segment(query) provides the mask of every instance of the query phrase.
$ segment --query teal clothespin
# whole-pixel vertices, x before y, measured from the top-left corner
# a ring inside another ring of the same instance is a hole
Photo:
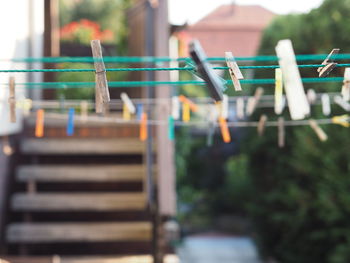
[[[173,116],[169,116],[168,119],[168,137],[170,141],[171,139],[171,141],[175,139],[175,125]]]

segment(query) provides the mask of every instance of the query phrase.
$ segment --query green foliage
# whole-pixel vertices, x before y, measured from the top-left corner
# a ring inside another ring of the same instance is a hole
[[[324,262],[331,263],[350,262],[350,224],[348,218],[350,214],[350,154],[349,147],[350,143],[349,130],[340,126],[333,126],[323,127],[330,139],[326,142],[320,142],[310,127],[288,127],[286,131],[287,146],[281,150],[277,146],[277,128],[268,128],[263,138],[257,138],[255,131],[248,135],[244,147],[247,158],[247,175],[249,175],[254,198],[247,201],[247,211],[254,219],[259,247],[264,257],[272,257],[283,263],[320,263]],[[350,10],[350,0],[325,0],[321,7],[312,11],[308,14],[279,16],[265,32],[261,43],[260,54],[275,54],[274,48],[278,40],[287,38],[292,39],[296,54],[328,53],[334,47],[342,48],[342,52],[350,52],[350,18],[348,14]],[[328,85],[307,85],[321,91],[337,91],[341,90],[341,85]],[[273,77],[273,72],[261,71],[256,73],[257,78]],[[315,77],[316,73],[314,69],[301,71],[303,77]],[[319,107],[313,107],[312,117],[322,117]],[[333,106],[332,110],[334,115],[345,113],[337,106]],[[338,70],[332,73],[339,76],[343,74],[343,70]],[[269,119],[276,119],[275,114],[269,113]]]

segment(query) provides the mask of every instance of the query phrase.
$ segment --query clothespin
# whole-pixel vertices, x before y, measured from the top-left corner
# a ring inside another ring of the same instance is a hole
[[[44,136],[44,110],[42,109],[38,109],[37,112],[36,120],[35,135],[36,137],[40,138]]]
[[[147,122],[148,122],[147,118],[147,113],[143,112],[141,116],[140,129],[140,140],[142,141],[146,141],[148,137],[147,126]]]
[[[344,109],[344,110],[349,111],[350,111],[350,104],[348,102],[344,101],[344,99],[340,96],[335,96],[334,98],[334,102]]]
[[[22,109],[23,111],[24,116],[28,116],[30,112],[30,111],[32,108],[32,104],[33,104],[31,99],[26,99],[19,101],[16,103],[16,107]]]
[[[231,142],[231,138],[228,126],[226,121],[227,120],[221,117],[219,117],[219,122],[221,133],[223,140],[225,143],[229,143]]]
[[[322,65],[324,65],[323,67],[319,67],[317,70],[318,74],[319,72],[319,78],[328,76],[331,71],[337,66],[337,63],[333,62],[332,56],[335,55],[337,55],[339,53],[340,49],[336,48],[337,49],[333,49],[331,52],[323,62]]]
[[[221,106],[221,117],[225,119],[228,119],[229,111],[229,99],[227,95],[225,94],[223,94],[223,99],[220,106]]]
[[[179,120],[180,116],[180,102],[178,97],[177,96],[173,96],[172,99],[172,116],[174,120]]]
[[[236,62],[232,53],[233,52],[225,52],[225,56],[227,65],[229,68],[229,73],[233,83],[234,87],[236,91],[242,91],[241,85],[239,80],[244,78]]]
[[[68,116],[66,132],[67,136],[72,136],[74,133],[74,118],[75,110],[74,108],[70,108],[68,112]]]
[[[173,116],[169,116],[168,119],[168,136],[169,140],[172,140],[170,141],[174,140],[175,136],[175,125]]]
[[[300,74],[297,65],[295,55],[292,44],[290,40],[282,40],[278,42],[276,48],[276,52],[279,59],[279,64],[282,71],[284,84],[290,112],[292,120],[298,120],[303,119],[310,114],[310,106],[307,100]]]
[[[283,110],[283,84],[282,71],[280,68],[276,68],[278,69],[275,69],[275,104],[274,109],[276,114],[281,114]]]
[[[219,116],[217,109],[215,106],[216,105],[209,105],[208,120],[207,140],[207,145],[208,147],[212,146],[213,142],[213,138],[215,131],[217,120]]]
[[[343,125],[342,126],[347,128],[350,127],[350,119],[349,115],[345,114],[347,115],[335,116],[331,119],[333,120],[331,121],[335,124]]]
[[[322,94],[321,98],[322,106],[323,115],[328,116],[330,115],[331,111],[330,99],[328,94]]]
[[[88,102],[85,100],[84,100],[80,102],[80,111],[81,121],[85,123],[86,121],[87,123],[88,115]]]
[[[314,104],[315,103],[317,99],[317,95],[315,91],[312,89],[308,89],[307,92],[307,97],[308,101],[310,104]]]
[[[15,78],[11,76],[9,79],[9,95],[8,99],[9,107],[10,117],[10,121],[11,123],[15,123],[16,121],[16,104],[15,87]]]
[[[282,148],[285,146],[285,134],[284,119],[283,117],[279,117],[278,120],[278,145],[281,149]]]
[[[187,103],[189,106],[191,110],[191,111],[196,112],[198,111],[198,106],[192,101],[183,95],[180,95],[178,98],[180,102],[185,103]]]
[[[123,120],[128,121],[131,119],[131,114],[127,105],[125,104],[123,104]]]
[[[349,101],[350,99],[350,68],[346,68],[345,71],[344,75],[344,79],[341,93],[345,101]]]
[[[182,105],[182,118],[183,122],[189,122],[190,120],[190,104],[186,102],[185,101]]]
[[[260,87],[256,89],[254,96],[249,98],[247,103],[247,107],[246,111],[248,116],[251,116],[255,110],[257,105],[260,100],[262,95],[263,95],[264,91],[264,89]]]
[[[136,109],[137,120],[141,120],[143,111],[143,104],[137,104]]]
[[[102,113],[103,111],[103,105],[108,103],[110,101],[110,97],[109,92],[105,66],[103,61],[101,43],[100,45],[100,40],[92,40],[91,43],[92,52],[94,60],[95,71],[96,89],[96,112],[98,113]]]
[[[225,89],[223,84],[219,77],[216,75],[207,59],[207,58],[199,42],[198,41],[194,41],[190,43],[190,54],[197,67],[197,70],[201,76],[205,81],[209,90],[209,92],[212,98],[216,101],[220,101],[222,100],[223,90]]]
[[[258,125],[257,129],[259,136],[262,136],[264,132],[265,128],[265,125],[268,118],[267,117],[264,113],[263,115],[261,115]]]
[[[128,109],[131,114],[135,114],[136,113],[136,109],[133,103],[129,97],[125,92],[122,92],[120,96],[121,96],[121,99]]]
[[[310,118],[309,123],[311,127],[315,132],[321,141],[326,141],[328,138],[327,134],[323,131],[323,129],[319,126],[315,120],[311,119]]]
[[[3,144],[2,150],[5,155],[8,156],[12,155],[14,152],[13,146],[12,148],[9,141],[9,137],[6,135],[4,135],[2,141],[2,146]]]
[[[244,119],[245,116],[244,111],[244,98],[240,97],[238,99],[237,97],[236,104],[236,110],[237,118],[240,119]]]

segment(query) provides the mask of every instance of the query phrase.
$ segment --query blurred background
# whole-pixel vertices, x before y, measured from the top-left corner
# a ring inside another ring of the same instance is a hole
[[[151,164],[158,175],[155,184],[147,169],[148,195],[144,213],[120,213],[95,216],[88,212],[58,216],[60,222],[102,221],[119,222],[150,221],[153,225],[153,240],[132,245],[124,242],[115,245],[95,245],[84,247],[69,242],[55,246],[20,243],[12,244],[8,229],[13,223],[54,221],[51,214],[13,211],[11,196],[29,186],[15,181],[15,171],[20,165],[48,164],[45,154],[24,153],[19,150],[14,154],[0,153],[0,197],[1,255],[10,262],[50,262],[52,255],[81,256],[98,254],[109,262],[118,262],[120,255],[153,255],[155,261],[198,263],[230,262],[237,263],[279,262],[284,263],[344,263],[350,261],[350,224],[348,218],[350,214],[350,140],[348,128],[336,125],[322,126],[329,139],[322,143],[309,126],[286,127],[285,146],[281,149],[277,143],[277,127],[267,127],[263,136],[258,136],[255,128],[231,128],[231,143],[223,143],[219,127],[208,140],[208,127],[182,126],[176,128],[176,141],[164,143],[163,128],[156,128],[153,134],[156,165],[144,155],[115,157],[108,158],[108,165],[118,162]],[[208,57],[224,57],[225,51],[232,51],[235,57],[253,57],[263,55],[274,55],[277,42],[282,39],[291,39],[296,54],[327,54],[334,48],[340,48],[342,54],[350,53],[350,0],[310,0],[306,1],[250,0],[57,0],[24,0],[20,1],[3,1],[0,5],[0,29],[4,38],[0,52],[0,69],[43,68],[71,69],[75,68],[94,69],[94,64],[84,58],[91,57],[90,40],[100,39],[105,57],[189,57],[189,43],[195,39],[199,40]],[[127,92],[131,98],[168,98],[182,94],[190,98],[209,97],[205,86],[165,86],[110,89],[111,99],[119,99],[121,92]],[[74,100],[94,100],[95,88],[87,86],[78,88],[18,90],[21,96],[37,100],[69,101]],[[190,80],[195,79],[190,72],[107,72],[108,81],[173,80]],[[56,73],[32,73],[16,75],[17,82],[94,82],[93,73],[60,72]],[[3,104],[0,109],[2,146],[12,143],[14,149],[20,149],[24,132],[28,138],[28,124],[8,124],[8,110]],[[79,191],[138,191],[138,185],[115,185],[85,188],[85,182],[76,187],[61,185],[58,191],[74,190]],[[179,63],[137,61],[136,63],[116,61],[106,63],[106,68],[151,67],[179,66]],[[91,156],[87,159],[69,159],[69,152],[54,163],[72,165],[89,163],[106,164],[102,157]],[[312,89],[319,93],[341,91],[341,83],[305,83],[305,90]],[[270,69],[242,70],[245,79],[266,79],[275,77],[275,71]],[[278,118],[272,108],[258,108],[253,115],[244,117],[243,121],[258,121],[262,113],[273,122]],[[12,58],[73,57],[79,61],[31,60],[16,64]],[[261,65],[276,65],[277,61],[260,61],[238,60],[238,66]],[[115,131],[116,136],[137,136],[137,128],[124,127],[124,133]],[[312,107],[312,119],[323,119],[322,107],[318,104]],[[301,77],[317,77],[316,68],[301,68]],[[257,85],[247,84],[239,96],[252,96]],[[263,84],[264,95],[274,95],[274,84]],[[332,105],[332,115],[341,115],[347,113],[337,105]],[[231,107],[228,120],[232,122],[238,121],[236,109]],[[344,77],[344,68],[338,67],[331,74],[335,77]],[[127,258],[132,262],[149,262],[151,258]],[[230,96],[238,96],[230,86],[225,93]],[[8,83],[8,75],[1,74],[0,83]],[[43,182],[42,190],[47,192],[54,188]],[[220,71],[220,77],[230,79],[228,72]],[[60,262],[81,262],[63,257]],[[93,135],[100,138],[109,127]],[[7,93],[0,91],[0,97],[7,101]],[[287,108],[281,116],[290,119]],[[24,261],[18,261],[18,255],[29,257]],[[321,64],[320,59],[304,63]],[[90,136],[92,128],[82,127]],[[52,138],[59,134],[52,127]],[[93,259],[78,258],[82,263]],[[153,112],[154,116],[164,117],[161,113]],[[18,228],[12,235],[20,235]],[[33,259],[45,255],[49,258]],[[119,258],[109,258],[116,253]],[[95,262],[104,262],[98,257]],[[113,113],[120,114],[121,108]],[[215,66],[225,66],[222,62]],[[194,120],[202,118],[195,115]]]

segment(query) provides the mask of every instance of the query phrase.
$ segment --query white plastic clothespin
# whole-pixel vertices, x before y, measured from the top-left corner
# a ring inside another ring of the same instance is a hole
[[[334,98],[334,102],[344,109],[344,110],[349,111],[350,111],[350,103],[346,102],[341,96],[335,96]]]
[[[221,117],[225,119],[227,119],[229,114],[229,99],[227,95],[225,94],[223,94],[223,99],[221,103]]]
[[[314,130],[318,137],[321,141],[326,141],[328,138],[327,134],[326,134],[323,130],[318,124],[315,120],[311,119],[309,121],[310,127]]]
[[[173,96],[172,99],[172,116],[174,120],[179,120],[180,118],[180,102],[178,96]]]
[[[337,66],[337,63],[333,62],[332,56],[335,55],[337,55],[339,53],[340,49],[336,48],[337,49],[333,49],[331,52],[323,62],[322,65],[324,65],[323,67],[319,67],[317,70],[318,74],[319,72],[319,78],[328,76],[331,71]]]
[[[248,116],[251,116],[255,110],[257,105],[260,100],[262,95],[263,95],[264,91],[264,89],[260,87],[256,89],[254,96],[249,98],[247,103],[247,107],[246,111]]]
[[[103,61],[101,43],[100,45],[100,40],[92,40],[91,43],[92,52],[94,60],[95,71],[96,91],[95,97],[96,99],[96,112],[98,113],[102,113],[104,108],[104,105],[108,103],[110,101],[110,97],[109,92],[105,66]]]
[[[312,89],[308,89],[307,92],[307,97],[308,101],[310,104],[314,104],[315,103],[317,99],[317,95],[315,91]]]
[[[267,119],[268,119],[266,115],[264,114],[262,115],[261,115],[258,125],[257,129],[259,137],[260,136],[262,136],[264,132]]]
[[[239,81],[240,79],[244,79],[244,78],[236,62],[232,53],[233,52],[225,52],[225,56],[227,65],[229,68],[229,73],[233,83],[234,87],[236,91],[242,91],[241,85]]]
[[[276,52],[279,59],[279,64],[282,71],[284,84],[290,112],[292,120],[298,120],[303,119],[310,114],[310,106],[307,100],[300,74],[297,65],[295,55],[292,44],[291,40],[282,40],[278,42],[276,48]]]
[[[344,76],[344,80],[341,93],[343,98],[345,101],[349,101],[350,99],[350,68],[346,68],[345,71]]]
[[[245,116],[244,111],[244,98],[240,97],[238,99],[237,97],[236,104],[236,110],[237,118],[240,119],[244,119]]]
[[[15,87],[15,78],[11,76],[9,79],[9,94],[8,98],[10,117],[10,121],[11,123],[15,123],[16,121],[16,104]]]
[[[331,114],[331,109],[330,98],[328,94],[322,94],[321,99],[322,105],[322,109],[323,115],[328,116]]]
[[[124,92],[122,92],[120,96],[121,98],[121,99],[125,105],[128,109],[131,114],[135,114],[136,112],[136,108],[131,100],[128,95]]]

